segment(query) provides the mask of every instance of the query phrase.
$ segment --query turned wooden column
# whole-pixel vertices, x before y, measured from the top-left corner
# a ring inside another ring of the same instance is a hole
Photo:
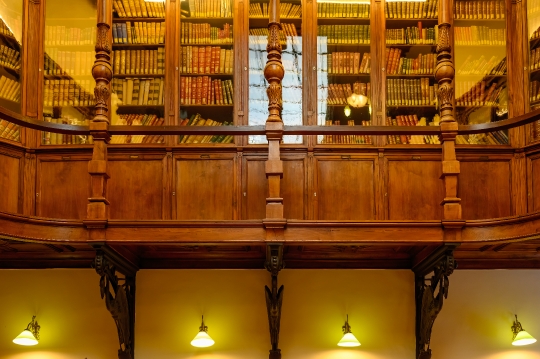
[[[462,210],[460,200],[457,195],[458,185],[458,178],[460,171],[460,164],[456,157],[455,142],[458,126],[454,116],[454,96],[455,92],[453,84],[455,72],[452,56],[451,45],[451,29],[452,23],[451,0],[441,0],[439,11],[439,32],[437,50],[437,64],[434,75],[438,83],[438,96],[440,107],[441,122],[442,162],[442,173],[441,177],[444,183],[445,192],[445,196],[442,202],[443,208],[443,225],[445,229],[445,240],[458,240],[461,235],[461,228],[464,223],[461,219],[462,217]]]
[[[284,76],[284,69],[281,59],[282,47],[280,41],[280,34],[281,26],[279,16],[280,3],[279,0],[270,0],[269,9],[269,31],[267,49],[267,62],[264,71],[264,75],[269,84],[267,91],[269,102],[268,108],[269,114],[266,124],[266,134],[268,142],[268,159],[265,164],[266,176],[268,180],[269,191],[269,195],[266,201],[266,217],[264,221],[266,228],[283,228],[285,224],[283,206],[283,199],[280,193],[280,182],[283,175],[283,164],[280,158],[280,143],[282,139],[284,126],[281,118],[282,104],[282,80]]]
[[[90,233],[90,239],[104,239],[104,231],[109,215],[109,203],[106,196],[108,174],[107,167],[107,146],[111,136],[108,131],[110,114],[109,113],[110,83],[112,78],[111,53],[112,0],[99,0],[98,5],[98,16],[96,49],[96,59],[92,71],[96,84],[94,92],[96,101],[95,115],[90,124],[90,130],[94,140],[92,159],[89,163],[88,168],[91,179],[91,194],[87,208],[87,215],[86,226],[93,229]]]

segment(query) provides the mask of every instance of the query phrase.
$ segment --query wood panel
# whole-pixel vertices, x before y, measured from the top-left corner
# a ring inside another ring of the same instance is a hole
[[[90,179],[88,171],[88,162],[89,158],[83,159],[72,160],[68,157],[64,159],[61,157],[38,158],[38,180],[36,198],[36,214],[42,217],[72,219],[85,219],[88,200],[90,196]]]
[[[162,208],[163,210],[164,188],[164,163],[163,159],[156,159],[154,160],[113,160],[109,161],[109,172],[110,178],[108,182],[108,191],[107,196],[110,203],[110,219],[163,219]]]
[[[20,168],[21,163],[20,158],[3,153],[0,153],[0,186],[2,193],[0,197],[0,211],[18,213],[19,211],[20,178],[21,173]]]
[[[243,219],[262,219],[266,217],[265,209],[266,199],[268,196],[268,186],[265,171],[265,158],[248,158],[244,157],[245,177],[243,180]],[[281,182],[281,195],[284,200],[284,217],[288,219],[305,219],[304,209],[306,188],[305,163],[305,158],[296,158],[292,159],[282,158],[283,162],[283,169],[284,173]]]
[[[462,210],[464,219],[482,219],[503,217],[511,215],[511,184],[510,161],[463,161],[461,164],[461,172],[459,176],[458,189],[458,195],[462,200]]]
[[[175,163],[175,187],[173,195],[176,197],[175,204],[176,219],[195,220],[228,220],[237,219],[237,192],[236,185],[237,181],[236,164],[236,155],[228,155],[224,154],[218,155],[182,156],[177,157]]]
[[[314,196],[317,216],[319,220],[370,220],[375,219],[375,211],[374,198],[375,194],[374,183],[374,174],[377,170],[374,158],[364,158],[346,155],[342,156],[316,157],[315,171],[316,175],[316,190]]]
[[[443,209],[441,203],[444,197],[444,187],[440,177],[442,170],[440,161],[390,161],[388,163],[388,176],[387,195],[389,219],[394,220],[421,220],[442,219],[443,213]]]
[[[536,157],[531,159],[530,159],[528,168],[529,168],[528,182],[529,182],[528,198],[530,199],[529,208],[529,212],[535,212],[540,211],[540,157]]]

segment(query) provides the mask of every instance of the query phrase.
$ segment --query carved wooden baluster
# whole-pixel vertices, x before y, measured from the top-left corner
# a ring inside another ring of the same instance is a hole
[[[280,4],[279,0],[271,0],[269,6],[269,31],[267,49],[267,62],[264,71],[264,75],[269,84],[267,89],[267,93],[269,100],[269,114],[266,124],[266,134],[268,142],[268,159],[266,162],[266,175],[268,179],[269,192],[269,196],[266,200],[266,217],[265,222],[266,228],[283,228],[285,223],[283,217],[283,199],[280,194],[280,182],[283,175],[283,165],[280,159],[280,144],[283,134],[283,123],[281,118],[282,102],[282,80],[284,76],[284,69],[281,60],[281,53],[282,49],[280,41],[280,35],[281,25],[279,22],[279,12]]]
[[[108,131],[109,123],[109,111],[110,83],[112,78],[111,57],[112,0],[98,0],[98,15],[96,51],[96,60],[92,69],[92,74],[96,82],[94,93],[96,102],[94,119],[90,122],[90,130],[94,140],[93,155],[88,167],[91,178],[91,195],[87,209],[87,222],[94,228],[99,227],[104,228],[108,217],[108,202],[106,198],[106,191],[108,175],[107,168],[107,145],[110,139]],[[91,231],[89,235],[95,239],[100,239],[100,231]]]
[[[458,176],[460,172],[460,165],[456,157],[455,146],[455,142],[458,126],[453,114],[454,108],[454,91],[453,82],[455,73],[454,66],[452,59],[450,31],[452,21],[450,7],[446,1],[441,1],[442,6],[439,11],[439,42],[437,46],[437,65],[435,71],[435,78],[438,82],[438,96],[440,105],[441,123],[441,135],[443,156],[442,161],[442,178],[444,182],[445,190],[445,196],[442,202],[443,206],[443,225],[449,229],[445,231],[445,235],[448,240],[455,240],[459,239],[462,227],[464,223],[461,221],[462,213],[460,200],[457,195]]]

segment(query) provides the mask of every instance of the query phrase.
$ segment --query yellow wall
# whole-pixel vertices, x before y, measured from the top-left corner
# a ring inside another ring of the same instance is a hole
[[[414,359],[414,290],[412,273],[407,271],[306,270],[283,270],[278,279],[285,286],[280,343],[284,359]],[[263,270],[242,271],[238,270],[147,270],[139,272],[137,279],[136,359],[262,359],[268,357],[269,339],[263,284],[269,284],[269,274]],[[94,270],[81,270],[0,271],[0,321],[0,359],[115,359],[117,347],[116,328],[99,295],[98,277]],[[517,313],[525,329],[540,338],[539,271],[457,271],[450,277],[450,292],[441,314],[435,323],[432,344],[434,359],[540,359],[540,344],[518,349],[512,348],[510,328],[513,313]],[[40,345],[30,348],[16,346],[10,342],[30,321],[32,314],[36,314],[42,327]],[[217,344],[209,349],[193,349],[189,343],[196,333],[203,313],[211,335]],[[341,336],[341,327],[348,312],[354,333],[363,344],[358,349],[339,349],[336,345]]]

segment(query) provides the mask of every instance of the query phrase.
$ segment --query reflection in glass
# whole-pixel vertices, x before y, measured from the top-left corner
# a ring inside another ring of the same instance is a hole
[[[533,110],[540,108],[540,0],[529,0],[527,4],[528,32],[530,48],[529,64],[530,76],[530,86],[529,97],[530,109]],[[540,141],[540,121],[536,121],[533,125],[532,138],[533,141]]]

